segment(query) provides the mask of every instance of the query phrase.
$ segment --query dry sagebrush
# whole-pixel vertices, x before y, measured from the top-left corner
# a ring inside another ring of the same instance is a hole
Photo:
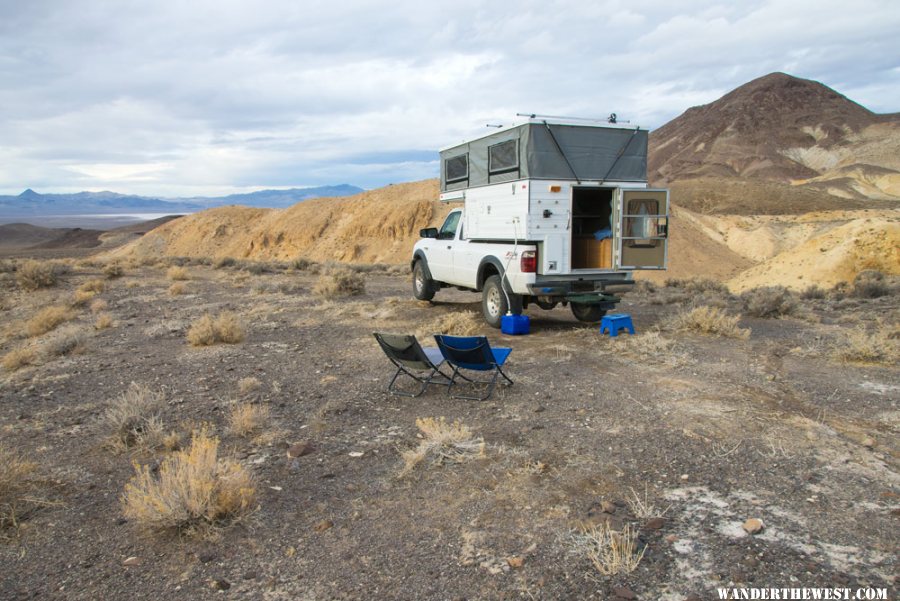
[[[214,318],[208,314],[203,316],[192,323],[187,333],[188,342],[193,346],[208,346],[218,343],[235,344],[243,341],[245,335],[243,326],[239,318],[233,312],[225,311]]]
[[[46,333],[54,329],[64,322],[74,319],[75,315],[71,309],[65,306],[59,305],[47,307],[38,312],[36,315],[26,322],[25,328],[26,334],[30,337],[35,337]]]
[[[16,527],[21,516],[33,502],[30,498],[34,485],[32,478],[36,465],[24,459],[16,452],[0,443],[0,536],[8,527]]]
[[[132,382],[127,390],[109,403],[102,417],[103,424],[110,433],[112,446],[119,449],[125,449],[136,447],[155,448],[164,439],[164,431],[160,415],[165,400],[164,393],[153,390],[146,386]]]
[[[327,298],[333,298],[362,295],[365,291],[365,280],[363,276],[350,270],[351,269],[338,269],[320,276],[317,281],[313,289],[314,294]]]
[[[248,403],[240,403],[233,406],[229,414],[228,419],[229,428],[230,432],[238,436],[246,437],[260,433],[266,428],[269,422],[270,414],[267,406]]]
[[[484,455],[485,445],[483,438],[475,438],[470,429],[458,421],[448,423],[444,417],[437,418],[428,417],[416,419],[416,426],[420,431],[422,438],[417,448],[402,452],[404,463],[400,476],[405,476],[428,458],[433,465],[441,465],[446,462],[459,462]]]
[[[194,433],[189,448],[171,454],[162,461],[157,474],[153,473],[149,466],[135,466],[135,475],[127,485],[121,499],[125,516],[148,530],[194,533],[201,532],[210,527],[243,517],[255,509],[256,487],[250,472],[237,462],[219,457],[219,440],[204,429]]]
[[[750,329],[743,329],[738,326],[740,316],[731,316],[717,307],[701,306],[683,312],[677,315],[673,321],[675,329],[683,331],[690,331],[705,334],[744,339],[748,338],[750,334]]]
[[[427,338],[437,333],[461,336],[468,336],[475,335],[481,332],[483,322],[474,311],[459,311],[446,314],[436,318],[417,329],[416,335],[421,338]]]
[[[58,265],[51,262],[42,262],[34,260],[29,260],[17,266],[16,275],[16,281],[20,288],[26,291],[34,291],[43,288],[53,287],[57,284],[60,270]]]

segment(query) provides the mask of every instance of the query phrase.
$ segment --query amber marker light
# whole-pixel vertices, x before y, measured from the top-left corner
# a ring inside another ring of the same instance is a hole
[[[550,185],[549,187],[549,191],[552,192],[561,192],[562,186],[560,185]]]

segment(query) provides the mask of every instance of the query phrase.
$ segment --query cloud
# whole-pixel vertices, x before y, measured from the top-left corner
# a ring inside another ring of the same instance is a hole
[[[130,2],[37,0],[0,5],[0,170],[0,192],[15,193],[28,186],[44,191],[108,188],[146,194],[191,194],[269,186],[312,185],[347,182],[369,187],[437,175],[434,151],[482,130],[486,123],[509,123],[517,111],[601,117],[615,111],[621,118],[656,128],[693,105],[709,102],[746,81],[776,70],[817,79],[878,112],[896,111],[900,88],[895,32],[900,30],[900,14],[888,0],[862,0],[849,9],[845,2],[764,0],[746,3],[648,0],[585,2],[524,0],[514,7],[468,0],[424,5],[404,0],[387,3],[355,1],[312,5],[284,0],[260,4],[246,1]]]

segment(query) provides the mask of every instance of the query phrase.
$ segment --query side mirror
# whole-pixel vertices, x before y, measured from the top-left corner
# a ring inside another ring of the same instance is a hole
[[[424,228],[420,230],[419,234],[421,238],[437,238],[438,234],[438,228]]]

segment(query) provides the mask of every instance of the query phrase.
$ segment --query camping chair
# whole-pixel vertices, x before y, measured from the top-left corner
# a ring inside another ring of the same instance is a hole
[[[500,348],[492,349],[486,337],[482,336],[474,337],[461,337],[445,335],[434,335],[442,355],[453,368],[448,389],[451,397],[475,400],[485,400],[491,395],[495,387],[498,375],[502,375],[511,386],[512,381],[502,370],[502,366],[511,352],[511,348]],[[481,396],[457,395],[452,394],[453,387],[456,383],[456,376],[462,377],[468,381],[487,384],[487,392]],[[479,371],[494,371],[491,381],[473,381],[459,373],[460,369]]]
[[[437,384],[449,387],[451,378],[438,369],[445,359],[438,348],[423,348],[414,335],[405,335],[373,333],[375,338],[388,358],[398,369],[389,383],[388,390],[391,394],[414,397],[421,395],[426,389],[429,384]],[[394,385],[401,373],[421,383],[421,389],[416,392],[409,392],[401,390]]]

